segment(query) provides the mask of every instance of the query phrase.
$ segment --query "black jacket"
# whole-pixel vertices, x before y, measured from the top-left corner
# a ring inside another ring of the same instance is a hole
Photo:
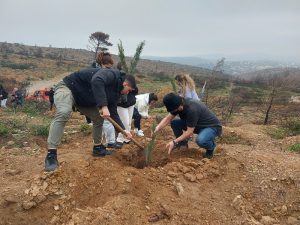
[[[121,91],[123,87],[123,82],[125,78],[125,73],[121,72],[117,69],[95,68],[89,68],[71,74],[63,79],[63,80],[67,86],[71,91],[76,104],[76,105],[84,107],[98,107],[107,106],[110,112],[112,118],[123,128],[124,127],[118,115],[117,110],[117,104],[119,101],[121,95]]]
[[[8,91],[7,93],[4,89],[0,89],[0,95],[2,95],[2,97],[0,97],[0,101],[1,99],[4,100],[2,99],[7,99],[8,95]]]
[[[135,105],[136,101],[136,97],[134,97],[138,94],[138,90],[136,87],[136,89],[128,94],[129,95],[124,96],[124,98],[121,98],[121,102],[117,105],[124,108],[127,108],[131,106]]]

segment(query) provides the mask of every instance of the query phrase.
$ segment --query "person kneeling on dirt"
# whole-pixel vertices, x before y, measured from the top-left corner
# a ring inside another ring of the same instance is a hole
[[[169,154],[171,153],[174,148],[182,146],[187,146],[187,140],[193,133],[198,134],[196,139],[196,143],[201,147],[206,149],[206,152],[203,156],[210,159],[213,157],[214,150],[216,146],[214,141],[216,137],[221,135],[222,131],[222,127],[220,122],[216,116],[201,102],[192,99],[180,97],[174,93],[170,93],[163,97],[163,102],[169,114],[159,123],[155,129],[154,133],[156,133],[162,129],[166,126],[171,123],[171,127],[176,137],[177,138],[169,142],[166,146]],[[178,114],[181,119],[174,119]]]
[[[124,130],[124,127],[117,113],[117,104],[122,94],[127,94],[136,88],[135,78],[131,75],[126,75],[118,70],[116,69],[111,69],[113,62],[111,55],[107,53],[100,52],[97,57],[97,63],[103,64],[103,68],[92,68],[86,69],[73,73],[66,77],[55,86],[54,102],[57,108],[55,117],[50,126],[48,141],[48,153],[45,160],[45,171],[53,171],[58,167],[57,152],[57,148],[61,141],[66,123],[70,118],[73,105],[83,114],[91,118],[93,122],[93,135],[94,145],[92,153],[95,156],[103,157],[112,153],[111,151],[106,150],[105,146],[101,143],[102,137],[102,127],[104,119],[105,119],[111,116]],[[132,135],[127,131],[127,138],[131,139]]]

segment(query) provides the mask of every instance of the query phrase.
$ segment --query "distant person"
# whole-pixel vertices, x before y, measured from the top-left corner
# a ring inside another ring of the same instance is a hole
[[[153,106],[158,99],[157,95],[156,95],[153,93],[148,93],[144,94],[136,95],[136,103],[134,107],[133,117],[134,121],[134,133],[138,136],[143,137],[144,135],[143,131],[141,128],[141,119],[144,118],[150,118],[148,111],[150,106]]]
[[[45,95],[49,97],[50,109],[51,112],[53,107],[54,101],[54,90],[51,86],[50,90],[45,92]]]
[[[6,91],[2,85],[0,85],[0,107],[6,108],[6,104],[8,96],[8,92]]]
[[[19,88],[14,88],[11,97],[12,95],[12,97],[11,101],[14,108],[15,110],[18,106],[23,107],[23,95],[21,91],[22,90],[17,89]]]
[[[165,127],[170,124],[176,138],[169,142],[166,146],[169,154],[177,147],[184,146],[188,147],[188,140],[191,135],[197,134],[196,143],[202,148],[206,149],[206,153],[202,156],[209,159],[213,158],[215,147],[216,147],[215,140],[216,137],[221,135],[222,131],[222,127],[220,122],[218,118],[209,110],[205,104],[199,101],[188,98],[184,98],[173,93],[170,93],[163,97],[163,102],[166,108],[169,113],[156,127],[154,133],[156,133],[161,130]],[[178,115],[180,119],[173,119]]]
[[[111,69],[114,63],[110,53],[106,53],[100,52],[97,56],[97,62],[100,62],[103,68],[90,68],[75,72],[67,76],[60,82],[55,87],[54,101],[56,106],[56,114],[50,126],[48,141],[48,151],[45,160],[45,171],[53,171],[58,167],[57,152],[57,148],[60,144],[66,122],[70,119],[73,104],[83,114],[91,118],[93,122],[93,136],[94,144],[92,152],[93,156],[98,157],[103,157],[112,154],[102,143],[102,130],[103,120],[111,116],[123,129],[125,128],[119,117],[117,110],[117,104],[120,98],[121,94],[128,94],[136,88],[135,78],[133,76],[122,73],[116,69]],[[131,139],[132,136],[130,132],[127,132],[126,138]]]
[[[179,87],[179,95],[185,98],[190,98],[196,100],[200,100],[197,93],[196,92],[195,87],[195,83],[193,79],[187,74],[181,74],[175,76],[175,80],[177,84]]]

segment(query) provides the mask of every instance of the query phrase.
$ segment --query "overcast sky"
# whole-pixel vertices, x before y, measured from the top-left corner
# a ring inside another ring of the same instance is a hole
[[[239,55],[251,57],[256,56],[262,58],[276,58],[300,60],[300,0],[167,0],[84,0],[80,1],[74,0],[0,0],[0,41],[3,41],[45,46],[79,48],[85,49],[88,43],[88,37],[92,32],[101,31],[109,34],[111,41],[114,45],[109,50],[116,54],[118,40],[121,39],[127,55],[132,55],[139,41],[145,40],[146,44],[143,55],[162,56],[180,56],[221,55],[228,58]]]

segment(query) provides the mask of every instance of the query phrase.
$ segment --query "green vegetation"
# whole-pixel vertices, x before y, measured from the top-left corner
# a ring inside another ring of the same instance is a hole
[[[35,64],[29,63],[15,63],[11,61],[5,60],[1,60],[0,63],[0,67],[5,67],[13,69],[18,69],[22,70],[35,69],[37,66]]]
[[[289,150],[293,152],[300,153],[300,143],[298,143],[291,145],[289,148]]]
[[[223,136],[220,137],[218,142],[220,143],[227,144],[236,144],[247,145],[251,145],[251,142],[248,140],[243,138],[239,135],[233,132],[229,133],[225,133],[221,135]]]
[[[151,161],[152,157],[152,152],[154,148],[155,144],[156,135],[153,134],[150,141],[146,147],[144,151],[145,159],[145,165],[148,166]],[[155,129],[156,125],[155,121],[154,123],[153,121],[151,128],[151,132],[153,133]]]
[[[31,130],[33,134],[33,135],[38,136],[46,136],[44,137],[48,136],[49,130],[49,128],[50,124],[43,124],[41,125],[33,125],[31,126]]]
[[[92,133],[92,126],[91,126],[87,124],[83,124],[80,126],[80,130],[84,135],[88,135]]]
[[[4,124],[0,123],[0,136],[7,136],[9,134],[9,130]]]

